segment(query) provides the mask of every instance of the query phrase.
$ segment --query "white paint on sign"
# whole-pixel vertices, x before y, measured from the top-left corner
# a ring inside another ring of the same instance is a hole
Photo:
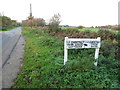
[[[68,55],[68,49],[75,49],[88,48],[96,48],[95,53],[95,57],[96,63],[95,61],[94,65],[97,66],[98,60],[96,59],[98,59],[100,44],[100,37],[96,38],[98,39],[93,39],[79,38],[71,38],[65,37],[64,44],[64,66],[66,64]]]

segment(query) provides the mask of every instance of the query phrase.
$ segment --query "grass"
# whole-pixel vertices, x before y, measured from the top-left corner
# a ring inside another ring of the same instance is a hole
[[[73,27],[59,27],[63,30],[71,29]]]
[[[97,32],[101,29],[97,28],[85,28],[81,29],[77,29],[80,31],[90,30],[91,31]]]
[[[67,30],[71,29],[75,30],[73,29],[80,31],[86,31],[87,30],[97,32],[102,29],[98,28],[88,28],[78,29],[74,27],[59,27],[63,30]],[[116,34],[118,34],[118,30],[106,29],[104,30],[108,30]]]
[[[73,50],[69,50],[69,56],[67,64],[64,67],[63,62],[64,45],[63,41],[56,37],[51,36],[51,35],[43,30],[38,29],[24,28],[23,29],[23,34],[26,36],[25,41],[26,41],[24,59],[24,64],[21,69],[23,70],[20,72],[18,77],[15,82],[13,86],[13,88],[116,88],[120,87],[119,82],[117,78],[117,72],[118,68],[114,68],[111,66],[118,65],[118,61],[117,63],[115,59],[113,59],[114,55],[114,52],[111,53],[110,57],[107,57],[107,58],[102,55],[99,56],[99,61],[102,59],[108,60],[109,62],[113,62],[112,63],[108,65],[106,64],[99,63],[98,67],[94,67],[93,63],[94,61],[94,49],[89,49]]]
[[[79,29],[79,31],[83,31],[88,30],[92,31],[97,32],[102,29],[96,28],[82,28],[84,29]],[[117,34],[119,32],[117,30],[107,29],[104,30],[108,30],[112,32]]]
[[[11,28],[4,29],[0,29],[0,31],[9,31],[18,27],[9,27]]]

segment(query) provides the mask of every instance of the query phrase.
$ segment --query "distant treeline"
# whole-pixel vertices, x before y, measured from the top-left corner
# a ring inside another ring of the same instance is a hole
[[[61,19],[61,17],[59,13],[58,14],[54,14],[54,16],[50,18],[47,24],[46,23],[44,19],[42,18],[41,18],[28,17],[28,19],[22,21],[22,26],[26,26],[25,27],[27,26],[32,27],[42,27],[47,26],[49,31],[52,32],[56,31],[55,32],[58,30],[59,30],[59,25],[61,21],[60,17]]]
[[[42,18],[34,18],[32,19],[23,20],[22,22],[22,26],[33,26],[31,27],[38,26],[36,27],[41,26],[45,26],[46,24],[45,20]]]
[[[0,29],[4,30],[10,28],[20,26],[20,22],[19,24],[16,20],[12,20],[10,17],[4,16],[0,16]]]
[[[120,25],[107,25],[105,26],[97,26],[94,28],[104,28],[116,30],[120,30]]]

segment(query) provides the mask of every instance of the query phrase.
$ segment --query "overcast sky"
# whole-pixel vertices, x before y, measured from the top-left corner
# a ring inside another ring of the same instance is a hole
[[[80,25],[87,26],[94,26],[109,25],[113,25],[118,24],[118,3],[120,0],[1,0],[0,3],[0,12],[4,12],[4,15],[9,17],[12,19],[19,21],[24,20],[28,17],[30,12],[29,7],[30,9],[30,3],[32,4],[32,8],[33,16],[37,18],[44,18],[46,21],[47,22],[54,14],[59,13],[60,13],[62,22],[61,21],[61,25],[67,25],[76,26]]]

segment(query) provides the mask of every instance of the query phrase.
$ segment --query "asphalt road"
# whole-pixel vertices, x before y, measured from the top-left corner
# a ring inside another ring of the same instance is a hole
[[[6,88],[11,88],[13,86],[16,79],[18,75],[21,70],[21,66],[23,65],[24,51],[25,42],[23,34],[22,36],[21,34],[20,38],[17,43],[14,49],[13,49],[9,59],[7,61],[2,70],[2,86],[3,90]]]
[[[17,42],[20,37],[21,33],[21,27],[18,27],[18,28],[8,31],[6,31],[0,32],[0,37],[3,37],[1,38],[0,39],[0,60],[2,57],[2,68],[4,65],[7,61],[10,55],[10,54],[15,46]]]

